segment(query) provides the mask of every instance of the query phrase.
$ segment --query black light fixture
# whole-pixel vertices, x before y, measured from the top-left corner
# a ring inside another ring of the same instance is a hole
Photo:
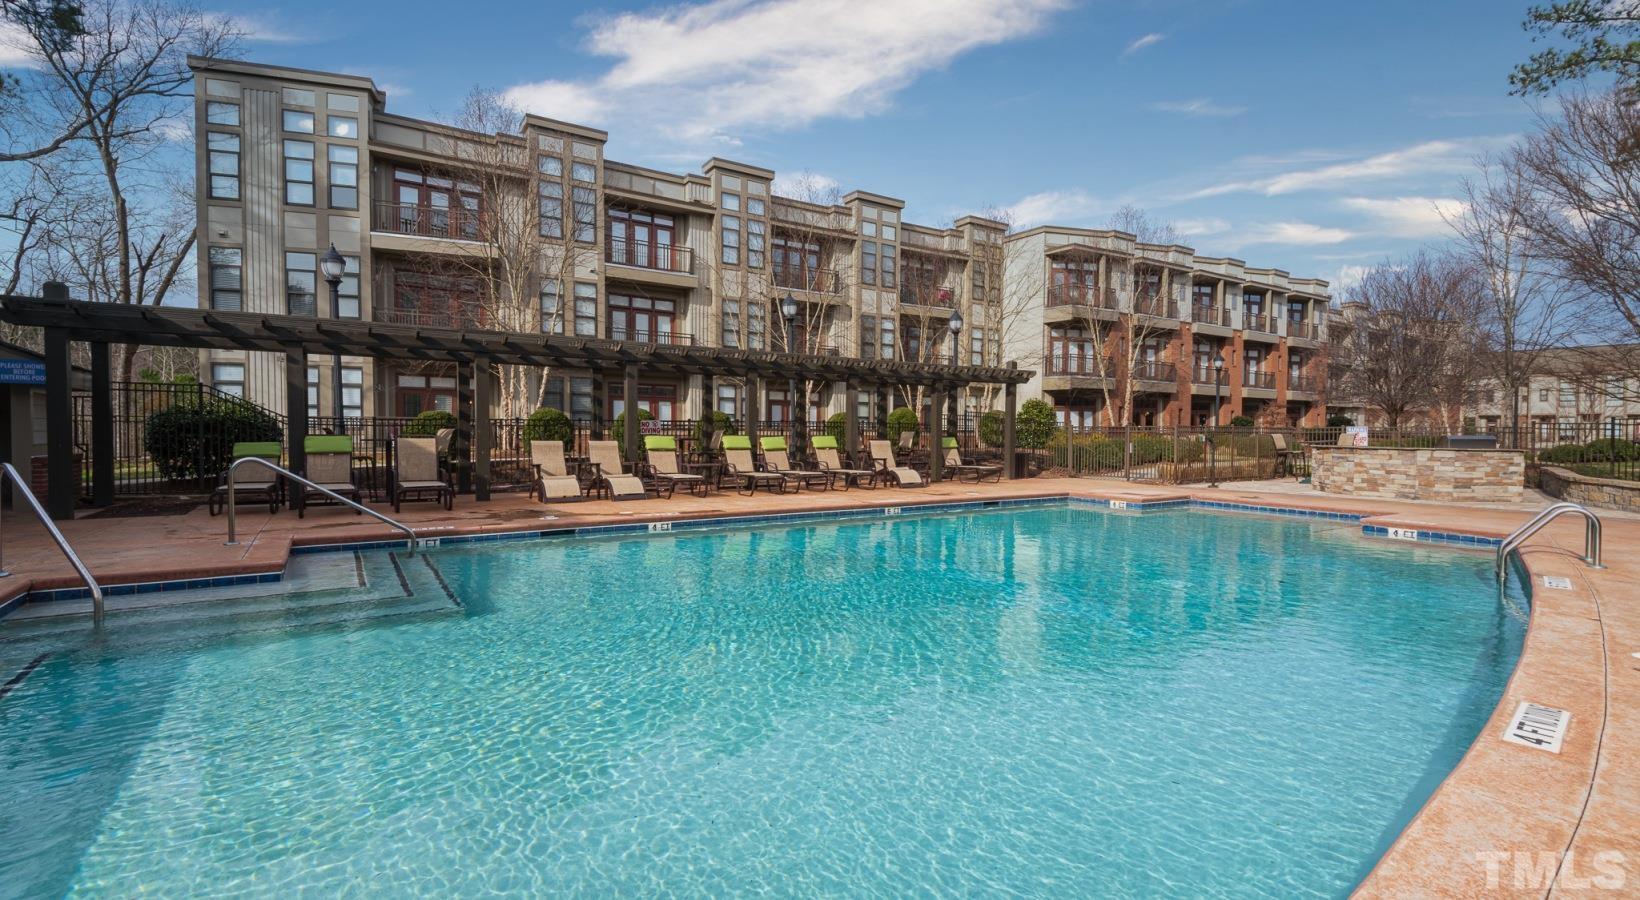
[[[330,317],[335,320],[340,318],[339,303],[339,288],[346,269],[346,261],[332,243],[327,251],[319,260],[320,271],[330,288]],[[345,426],[342,388],[341,357],[339,353],[332,355],[331,378],[333,401],[335,416],[335,434],[345,434]]]
[[[1224,361],[1221,355],[1214,355],[1214,384],[1215,388],[1212,425],[1213,431],[1208,435],[1207,442],[1209,454],[1210,482],[1209,487],[1217,488],[1216,471],[1216,431],[1219,426],[1222,381]]]
[[[957,338],[962,330],[964,323],[960,310],[953,310],[948,323],[948,327],[952,336],[952,365],[958,365],[959,351]]]
[[[789,378],[788,387],[788,412],[792,433],[792,452],[800,455],[802,451],[803,439],[802,421],[806,413],[806,403],[801,403],[798,395],[799,389],[799,382],[795,375]],[[798,303],[794,295],[789,292],[780,302],[780,310],[786,324],[786,346],[789,353],[799,353],[796,337],[796,325],[798,313]]]

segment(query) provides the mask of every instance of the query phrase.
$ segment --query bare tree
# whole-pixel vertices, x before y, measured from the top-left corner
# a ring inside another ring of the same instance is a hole
[[[1171,291],[1168,271],[1136,252],[1132,255],[1107,255],[1107,288],[1129,297],[1111,320],[1092,312],[1077,323],[1092,336],[1094,370],[1099,379],[1107,426],[1124,425],[1132,416],[1140,376],[1147,373],[1147,353],[1156,349],[1156,342],[1168,339],[1174,330],[1166,305]],[[1139,244],[1172,245],[1181,239],[1171,224],[1152,220],[1144,210],[1125,205],[1113,213],[1107,227],[1133,236]]]
[[[1350,396],[1379,411],[1388,427],[1400,427],[1421,414],[1447,422],[1472,384],[1478,354],[1476,285],[1472,269],[1460,258],[1421,252],[1400,263],[1387,262],[1371,269],[1351,292],[1353,315],[1336,319],[1332,337],[1332,381],[1344,396]]]
[[[1041,353],[1040,318],[1034,314],[1040,301],[1045,272],[1032,246],[1007,239],[1016,229],[1015,216],[1009,211],[992,207],[981,213],[979,217],[998,223],[998,229],[976,228],[969,245],[970,277],[966,280],[969,302],[969,330],[982,330],[980,361],[982,365],[999,367],[1007,364],[1009,346],[1031,346]],[[1002,386],[987,383],[979,388],[979,409],[993,409]],[[1040,358],[1011,360],[1028,367],[1039,366]]]
[[[4,146],[0,148],[0,164],[36,160],[52,155],[79,137],[85,130],[91,117],[81,110],[60,115],[64,110],[45,101],[44,97],[60,85],[50,75],[36,71],[32,66],[14,72],[0,71],[0,136],[4,136]],[[59,45],[84,34],[81,5],[63,0],[0,0],[0,26],[24,33],[33,40]]]

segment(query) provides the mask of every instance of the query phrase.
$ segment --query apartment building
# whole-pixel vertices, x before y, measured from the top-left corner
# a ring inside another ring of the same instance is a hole
[[[1634,376],[1640,356],[1640,344],[1591,346],[1548,350],[1529,355],[1532,372],[1527,385],[1520,388],[1517,427],[1529,431],[1537,441],[1590,439],[1596,436],[1619,437],[1630,440],[1640,439],[1640,379]],[[1488,434],[1510,428],[1514,405],[1510,403],[1507,387],[1492,379],[1482,379],[1467,394],[1463,410],[1465,424]]]
[[[1209,414],[1216,388],[1223,421],[1242,414],[1309,422],[1323,410],[1326,284],[1231,260],[1196,257],[1189,247],[1149,247],[1122,233],[1048,227],[1010,235],[1005,224],[974,215],[937,228],[903,221],[904,200],[865,191],[817,197],[778,197],[772,170],[714,157],[694,173],[668,173],[607,159],[605,131],[532,115],[512,134],[481,134],[388,113],[386,96],[369,78],[195,57],[200,306],[429,326],[541,331],[603,339],[991,365],[1013,361],[1040,374],[1023,394],[1051,398],[1066,420],[1190,424]],[[707,408],[779,421],[798,413],[785,385],[762,385],[763,409],[746,410],[747,387],[736,378],[653,375],[628,399],[620,380],[587,370],[498,374],[498,413],[522,415],[539,405],[557,406],[580,418],[609,419],[633,403],[659,419],[697,418]],[[309,374],[309,413],[390,417],[454,407],[457,374],[446,364],[403,365],[342,356],[341,397],[333,396],[330,358],[314,358]],[[283,360],[271,354],[211,350],[202,363],[208,381],[278,411],[285,405]],[[817,418],[843,411],[844,386],[829,384],[809,393],[807,415]],[[333,244],[346,260],[335,311],[318,262]],[[997,400],[976,390],[962,401],[974,412]],[[862,396],[857,415],[879,416],[878,398]],[[797,310],[790,333],[780,307],[789,297]],[[923,398],[895,395],[891,405],[913,405]]]

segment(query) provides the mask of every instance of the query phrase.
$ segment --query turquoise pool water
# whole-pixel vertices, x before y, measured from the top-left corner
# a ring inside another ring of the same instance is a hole
[[[272,895],[683,894],[1344,895],[1365,873],[1462,754],[1494,706],[1519,652],[1524,625],[1499,607],[1485,555],[1364,540],[1357,525],[1183,511],[1138,515],[1054,507],[716,532],[485,545],[431,554],[464,609],[431,618],[59,650],[0,705],[0,895]]]

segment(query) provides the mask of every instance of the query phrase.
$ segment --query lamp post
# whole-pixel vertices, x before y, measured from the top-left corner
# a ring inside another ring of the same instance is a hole
[[[806,407],[806,403],[800,401],[798,395],[799,381],[795,374],[788,379],[788,414],[791,419],[793,454],[801,454],[804,441],[802,422],[806,409],[800,411],[800,407]],[[786,325],[787,349],[789,353],[797,353],[796,326],[798,311],[798,304],[794,296],[789,292],[780,302],[780,309]]]
[[[959,309],[954,309],[948,321],[948,327],[951,338],[951,365],[955,368],[959,363],[959,338],[964,322]],[[950,410],[952,436],[955,437],[960,429],[960,408],[957,389],[953,387],[949,406]]]
[[[1219,424],[1223,374],[1223,356],[1216,355],[1214,359],[1214,384],[1215,388],[1213,412],[1213,430],[1208,439],[1210,475],[1210,487],[1217,488],[1216,473],[1216,434]]]
[[[334,320],[339,319],[339,288],[345,269],[345,261],[332,243],[319,262],[321,272],[330,289],[330,317]],[[331,379],[335,417],[335,434],[341,435],[346,433],[342,393],[341,354],[332,354]]]

